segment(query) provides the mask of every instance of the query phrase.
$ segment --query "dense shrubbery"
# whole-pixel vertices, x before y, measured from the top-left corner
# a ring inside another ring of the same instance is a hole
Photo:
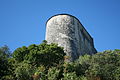
[[[32,44],[34,45],[27,46],[29,47],[24,46],[20,48],[18,48],[12,53],[12,57],[10,54],[9,48],[6,46],[0,48],[0,80],[119,80],[120,78],[120,50],[108,51],[106,51],[94,54],[95,55],[83,55],[79,57],[80,58],[73,62],[65,62],[64,59],[66,57],[64,52],[63,49],[64,48],[59,47],[55,44],[47,44],[47,42],[45,40],[42,44],[38,45]]]

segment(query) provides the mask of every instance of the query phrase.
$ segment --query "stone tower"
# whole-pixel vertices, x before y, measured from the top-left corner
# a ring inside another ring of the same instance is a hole
[[[93,39],[83,26],[77,18],[71,15],[67,14],[59,14],[57,15],[56,15],[52,17],[47,21],[46,26],[46,39],[48,43],[56,43],[60,46],[64,47],[64,51],[66,52],[66,55],[71,57],[70,60],[71,61],[72,61],[78,58],[80,55],[88,53],[86,54],[93,54],[97,52],[95,48],[94,47]]]

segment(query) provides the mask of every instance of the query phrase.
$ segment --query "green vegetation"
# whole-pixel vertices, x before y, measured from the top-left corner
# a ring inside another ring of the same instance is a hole
[[[33,44],[27,47],[25,46],[18,48],[12,53],[10,51],[8,47],[6,46],[0,48],[0,80],[119,80],[120,78],[120,50],[111,50],[97,53],[93,55],[83,55],[79,57],[80,58],[73,62],[66,62],[66,59],[69,58],[65,54],[62,47],[60,47],[56,44],[47,44],[47,42],[45,41],[39,45],[37,45]]]

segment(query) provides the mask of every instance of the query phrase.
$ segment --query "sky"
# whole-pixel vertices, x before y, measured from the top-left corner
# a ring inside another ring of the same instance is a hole
[[[46,22],[50,17],[54,15],[59,14],[65,13],[70,14],[78,18],[85,28],[93,38],[95,47],[99,53],[105,50],[109,50],[120,49],[120,4],[120,0],[0,0],[0,47],[6,45],[9,47],[12,52],[17,48],[20,47],[24,46],[28,46],[32,44],[40,44],[45,38],[46,27],[45,26]]]

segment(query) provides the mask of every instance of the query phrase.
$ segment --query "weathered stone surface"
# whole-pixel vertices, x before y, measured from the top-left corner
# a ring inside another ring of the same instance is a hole
[[[70,59],[70,61],[72,61],[76,59],[81,55],[86,53],[89,54],[93,54],[97,52],[95,48],[94,49],[93,39],[85,29],[81,23],[80,23],[78,19],[73,16],[65,14],[62,14],[54,16],[47,21],[46,26],[46,39],[48,42],[49,43],[56,43],[60,46],[64,47],[64,51],[66,52],[67,56],[68,56],[72,57]]]

